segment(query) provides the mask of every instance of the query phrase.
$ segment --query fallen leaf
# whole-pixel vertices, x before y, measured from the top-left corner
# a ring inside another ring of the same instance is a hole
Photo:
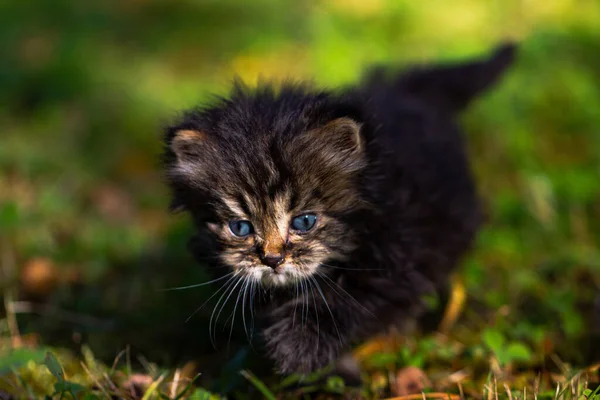
[[[24,290],[28,293],[37,296],[43,297],[49,295],[51,291],[55,288],[58,280],[58,273],[53,261],[47,258],[39,257],[30,260],[21,268],[20,280]]]
[[[459,395],[440,392],[441,393],[424,393],[414,394],[384,399],[387,400],[420,400],[425,399],[432,400],[436,399],[445,400],[458,400],[461,398]]]
[[[123,386],[136,398],[141,398],[143,395],[153,383],[154,381],[152,377],[148,375],[142,374],[133,374],[124,382]]]
[[[359,361],[363,361],[372,355],[378,353],[394,353],[400,348],[401,342],[399,335],[392,333],[391,334],[378,336],[368,341],[357,348],[353,352],[354,357]]]
[[[392,392],[396,395],[402,396],[420,393],[426,388],[431,387],[431,382],[424,372],[416,367],[410,366],[399,370],[396,374],[396,380],[392,387]]]
[[[198,373],[197,368],[197,366],[195,362],[190,361],[185,364],[181,369],[180,376],[180,380],[183,382],[189,382],[193,380],[197,374]]]
[[[463,310],[466,300],[466,289],[464,284],[457,278],[452,278],[452,284],[450,298],[446,307],[444,315],[439,327],[439,331],[444,334],[447,334],[455,324]]]

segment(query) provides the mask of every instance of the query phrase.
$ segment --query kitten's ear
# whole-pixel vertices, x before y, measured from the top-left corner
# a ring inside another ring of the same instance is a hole
[[[181,129],[177,127],[170,127],[166,132],[164,139],[166,147],[162,157],[166,168],[166,177],[172,187],[173,196],[169,205],[169,210],[175,213],[183,211],[187,208],[184,201],[185,190],[181,180],[191,179],[195,179],[201,176],[201,169],[197,168],[199,163],[204,157],[203,152],[206,151],[207,139],[206,134],[202,131],[191,129]]]
[[[514,60],[516,51],[516,44],[507,43],[495,50],[492,55],[484,59],[475,60],[468,62],[450,65],[440,65],[427,68],[417,68],[409,72],[402,78],[400,83],[403,91],[408,93],[422,100],[427,104],[449,113],[457,113],[466,107],[469,103],[486,89],[497,81]]]
[[[185,129],[175,131],[170,141],[169,145],[176,157],[179,163],[183,163],[188,162],[192,159],[196,158],[201,154],[203,146],[207,139],[206,135],[203,131]]]
[[[336,119],[335,119],[322,126],[309,132],[310,135],[322,141],[324,141],[339,151],[346,154],[359,153],[361,150],[363,145],[360,130],[362,125],[348,117],[341,117]]]

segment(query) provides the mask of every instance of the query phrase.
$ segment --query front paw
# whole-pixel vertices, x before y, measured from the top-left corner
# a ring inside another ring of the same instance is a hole
[[[303,326],[294,326],[283,320],[266,329],[264,335],[268,355],[275,363],[279,373],[284,374],[291,374],[295,373],[306,374],[313,372],[326,366],[337,359],[338,353],[342,345],[339,337],[330,335],[314,326],[307,324]]]

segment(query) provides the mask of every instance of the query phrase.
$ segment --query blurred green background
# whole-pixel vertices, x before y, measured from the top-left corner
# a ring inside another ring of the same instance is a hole
[[[202,282],[207,274],[187,255],[186,242],[191,227],[184,217],[167,215],[167,194],[159,169],[161,127],[180,110],[207,101],[213,93],[226,94],[235,73],[251,84],[258,78],[303,78],[331,88],[357,81],[364,68],[375,63],[403,65],[419,62],[456,60],[483,54],[507,38],[521,41],[517,62],[500,85],[477,101],[463,116],[474,166],[489,213],[489,223],[479,239],[477,248],[463,264],[458,279],[466,288],[467,304],[450,334],[474,352],[481,347],[500,355],[502,342],[517,343],[514,358],[526,367],[542,368],[552,353],[571,365],[582,366],[600,360],[600,311],[592,305],[600,292],[600,2],[595,0],[417,0],[295,0],[191,0],[175,2],[163,0],[79,1],[0,1],[0,291],[6,309],[0,313],[0,346],[7,348],[18,332],[25,341],[75,349],[85,342],[100,359],[110,360],[128,345],[153,362],[169,366],[195,359],[205,381],[227,391],[224,369],[246,366],[243,334],[233,337],[232,348],[244,351],[215,351],[209,343],[206,319],[213,307],[206,307],[188,322],[184,321],[216,287],[165,293],[162,288]]]

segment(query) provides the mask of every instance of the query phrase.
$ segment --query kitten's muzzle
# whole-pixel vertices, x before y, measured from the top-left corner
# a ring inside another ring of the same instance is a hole
[[[260,256],[261,262],[265,265],[274,269],[283,263],[284,259],[284,256],[280,254],[275,254],[277,255],[268,254],[270,255],[264,255]]]

